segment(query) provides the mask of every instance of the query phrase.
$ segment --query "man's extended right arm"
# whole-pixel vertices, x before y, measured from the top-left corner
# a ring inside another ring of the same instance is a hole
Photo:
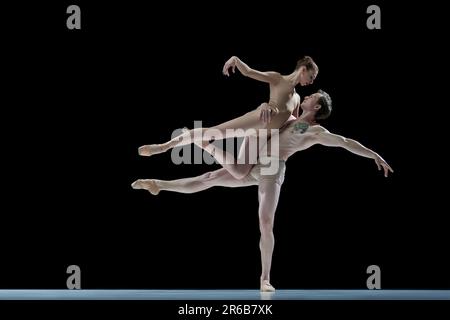
[[[331,133],[325,129],[322,131],[316,134],[316,143],[331,147],[341,147],[355,154],[365,157],[373,159],[378,167],[379,170],[383,169],[385,177],[387,177],[389,172],[393,172],[392,169],[382,157],[372,150],[364,146],[356,140],[346,138],[342,136]]]

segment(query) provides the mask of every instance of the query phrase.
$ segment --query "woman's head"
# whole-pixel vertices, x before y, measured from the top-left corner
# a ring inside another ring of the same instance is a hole
[[[299,76],[298,81],[302,87],[313,83],[319,71],[318,67],[311,57],[309,56],[305,56],[297,61],[296,69],[295,70],[299,72]]]

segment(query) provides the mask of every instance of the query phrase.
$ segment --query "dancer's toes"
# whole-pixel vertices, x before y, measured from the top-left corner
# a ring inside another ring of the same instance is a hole
[[[156,195],[160,192],[160,190],[155,180],[147,179],[139,179],[132,183],[132,185],[131,185],[133,189],[143,189],[149,191],[151,194]]]
[[[263,292],[275,292],[275,288],[270,284],[268,280],[264,280],[261,282],[261,286],[260,291]]]
[[[163,146],[159,144],[155,144],[151,145],[146,145],[139,147],[138,152],[140,156],[152,156],[152,155],[161,153],[165,152],[165,150]]]
[[[142,184],[140,179],[135,181],[131,184],[131,187],[134,189],[142,189]]]

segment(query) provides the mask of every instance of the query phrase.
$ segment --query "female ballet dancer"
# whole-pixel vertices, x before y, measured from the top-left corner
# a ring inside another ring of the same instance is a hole
[[[270,99],[268,103],[261,104],[258,108],[239,117],[211,128],[197,128],[188,131],[163,144],[144,145],[139,148],[139,154],[142,156],[150,156],[156,154],[162,153],[174,147],[186,145],[192,143],[199,143],[217,138],[217,133],[220,132],[222,139],[227,138],[247,136],[249,129],[279,129],[284,125],[291,115],[298,116],[300,101],[300,97],[295,90],[296,85],[306,86],[313,83],[318,73],[318,68],[312,58],[307,55],[298,61],[295,69],[290,75],[282,75],[277,72],[263,72],[255,70],[251,68],[237,57],[233,55],[225,64],[223,68],[223,74],[229,76],[230,68],[234,74],[236,67],[243,75],[253,79],[264,82],[269,83],[270,87]],[[228,129],[236,129],[232,130],[225,131]]]

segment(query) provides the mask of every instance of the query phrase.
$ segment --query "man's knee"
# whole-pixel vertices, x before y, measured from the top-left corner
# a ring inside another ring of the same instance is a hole
[[[211,179],[213,175],[213,172],[208,172],[206,173],[201,176],[202,180],[206,181]]]
[[[274,223],[274,221],[272,217],[266,217],[262,216],[264,217],[260,217],[260,229],[261,233],[266,232],[272,232]]]
[[[205,183],[212,181],[216,179],[220,176],[220,168],[219,170],[213,171],[208,172],[204,174],[201,176],[201,180]]]

